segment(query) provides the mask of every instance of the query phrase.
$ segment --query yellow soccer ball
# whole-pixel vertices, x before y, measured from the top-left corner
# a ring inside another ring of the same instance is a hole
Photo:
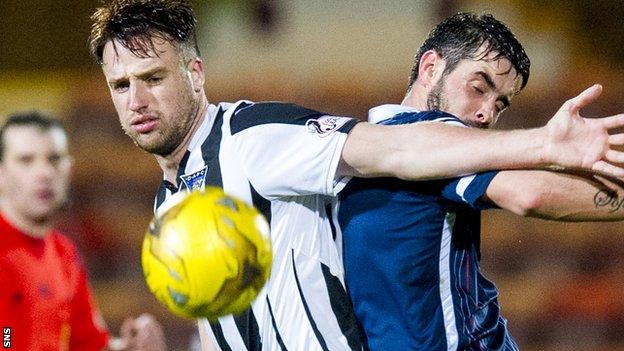
[[[177,195],[168,209],[160,213],[151,221],[142,245],[142,267],[148,287],[158,300],[177,315],[190,318],[205,317],[212,320],[227,314],[239,314],[249,307],[269,277],[272,257],[268,223],[254,207],[225,194],[221,188],[209,187],[204,190]]]

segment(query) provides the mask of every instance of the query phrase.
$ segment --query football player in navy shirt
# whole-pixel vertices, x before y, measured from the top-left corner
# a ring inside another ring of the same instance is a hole
[[[354,178],[340,194],[338,217],[342,230],[346,285],[353,302],[356,315],[364,330],[371,350],[518,350],[500,311],[497,288],[480,272],[480,210],[500,207],[521,215],[573,221],[590,220],[622,220],[624,212],[594,205],[594,196],[600,192],[614,198],[618,194],[609,190],[614,184],[546,171],[494,171],[441,180],[412,182],[391,178]],[[521,45],[505,25],[492,16],[461,13],[446,19],[434,29],[417,54],[407,95],[401,105],[383,105],[370,110],[369,121],[389,125],[401,125],[419,122],[438,122],[477,128],[491,127],[527,82],[529,71],[529,61]],[[601,86],[593,86],[565,104],[562,109],[578,116],[579,110],[600,95]],[[426,154],[432,151],[424,147],[419,153]]]

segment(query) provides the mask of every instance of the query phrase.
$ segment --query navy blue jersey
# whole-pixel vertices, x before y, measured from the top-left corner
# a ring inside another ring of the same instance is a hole
[[[506,329],[506,321],[500,314],[495,286],[480,273],[480,210],[493,206],[481,200],[496,172],[487,172],[453,179],[418,182],[410,182],[391,178],[353,179],[341,193],[338,215],[339,223],[342,230],[346,285],[353,302],[356,314],[365,332],[371,350],[514,350],[518,348]],[[400,124],[434,120],[456,123],[462,123],[453,116],[437,111],[399,113],[382,124]]]

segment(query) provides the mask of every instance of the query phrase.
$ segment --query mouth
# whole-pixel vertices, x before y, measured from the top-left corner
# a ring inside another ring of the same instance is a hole
[[[135,131],[141,134],[145,134],[149,133],[154,130],[158,123],[158,119],[147,115],[143,115],[131,122],[131,126]]]
[[[54,192],[51,190],[40,190],[36,192],[36,196],[39,200],[48,202],[54,199]]]

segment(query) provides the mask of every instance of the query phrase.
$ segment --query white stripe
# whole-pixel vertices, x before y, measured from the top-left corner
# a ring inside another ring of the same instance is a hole
[[[242,351],[247,350],[244,341],[241,336],[235,323],[234,319],[232,315],[226,315],[228,316],[218,318],[221,326],[225,340],[226,339],[229,346],[232,350]]]
[[[455,314],[451,288],[450,257],[450,251],[452,234],[452,230],[455,220],[455,213],[447,213],[445,218],[441,240],[439,262],[439,285],[441,304],[442,305],[447,345],[447,350],[457,350],[458,344],[458,334],[455,321]]]
[[[197,322],[200,336],[201,348],[202,351],[222,351],[222,350],[216,341],[216,337],[213,332],[208,320],[205,318],[201,318],[197,320]]]
[[[467,202],[464,196],[465,192],[467,188],[474,179],[477,176],[473,174],[474,175],[464,177],[460,179],[456,187],[456,194],[461,197],[464,202]]]

